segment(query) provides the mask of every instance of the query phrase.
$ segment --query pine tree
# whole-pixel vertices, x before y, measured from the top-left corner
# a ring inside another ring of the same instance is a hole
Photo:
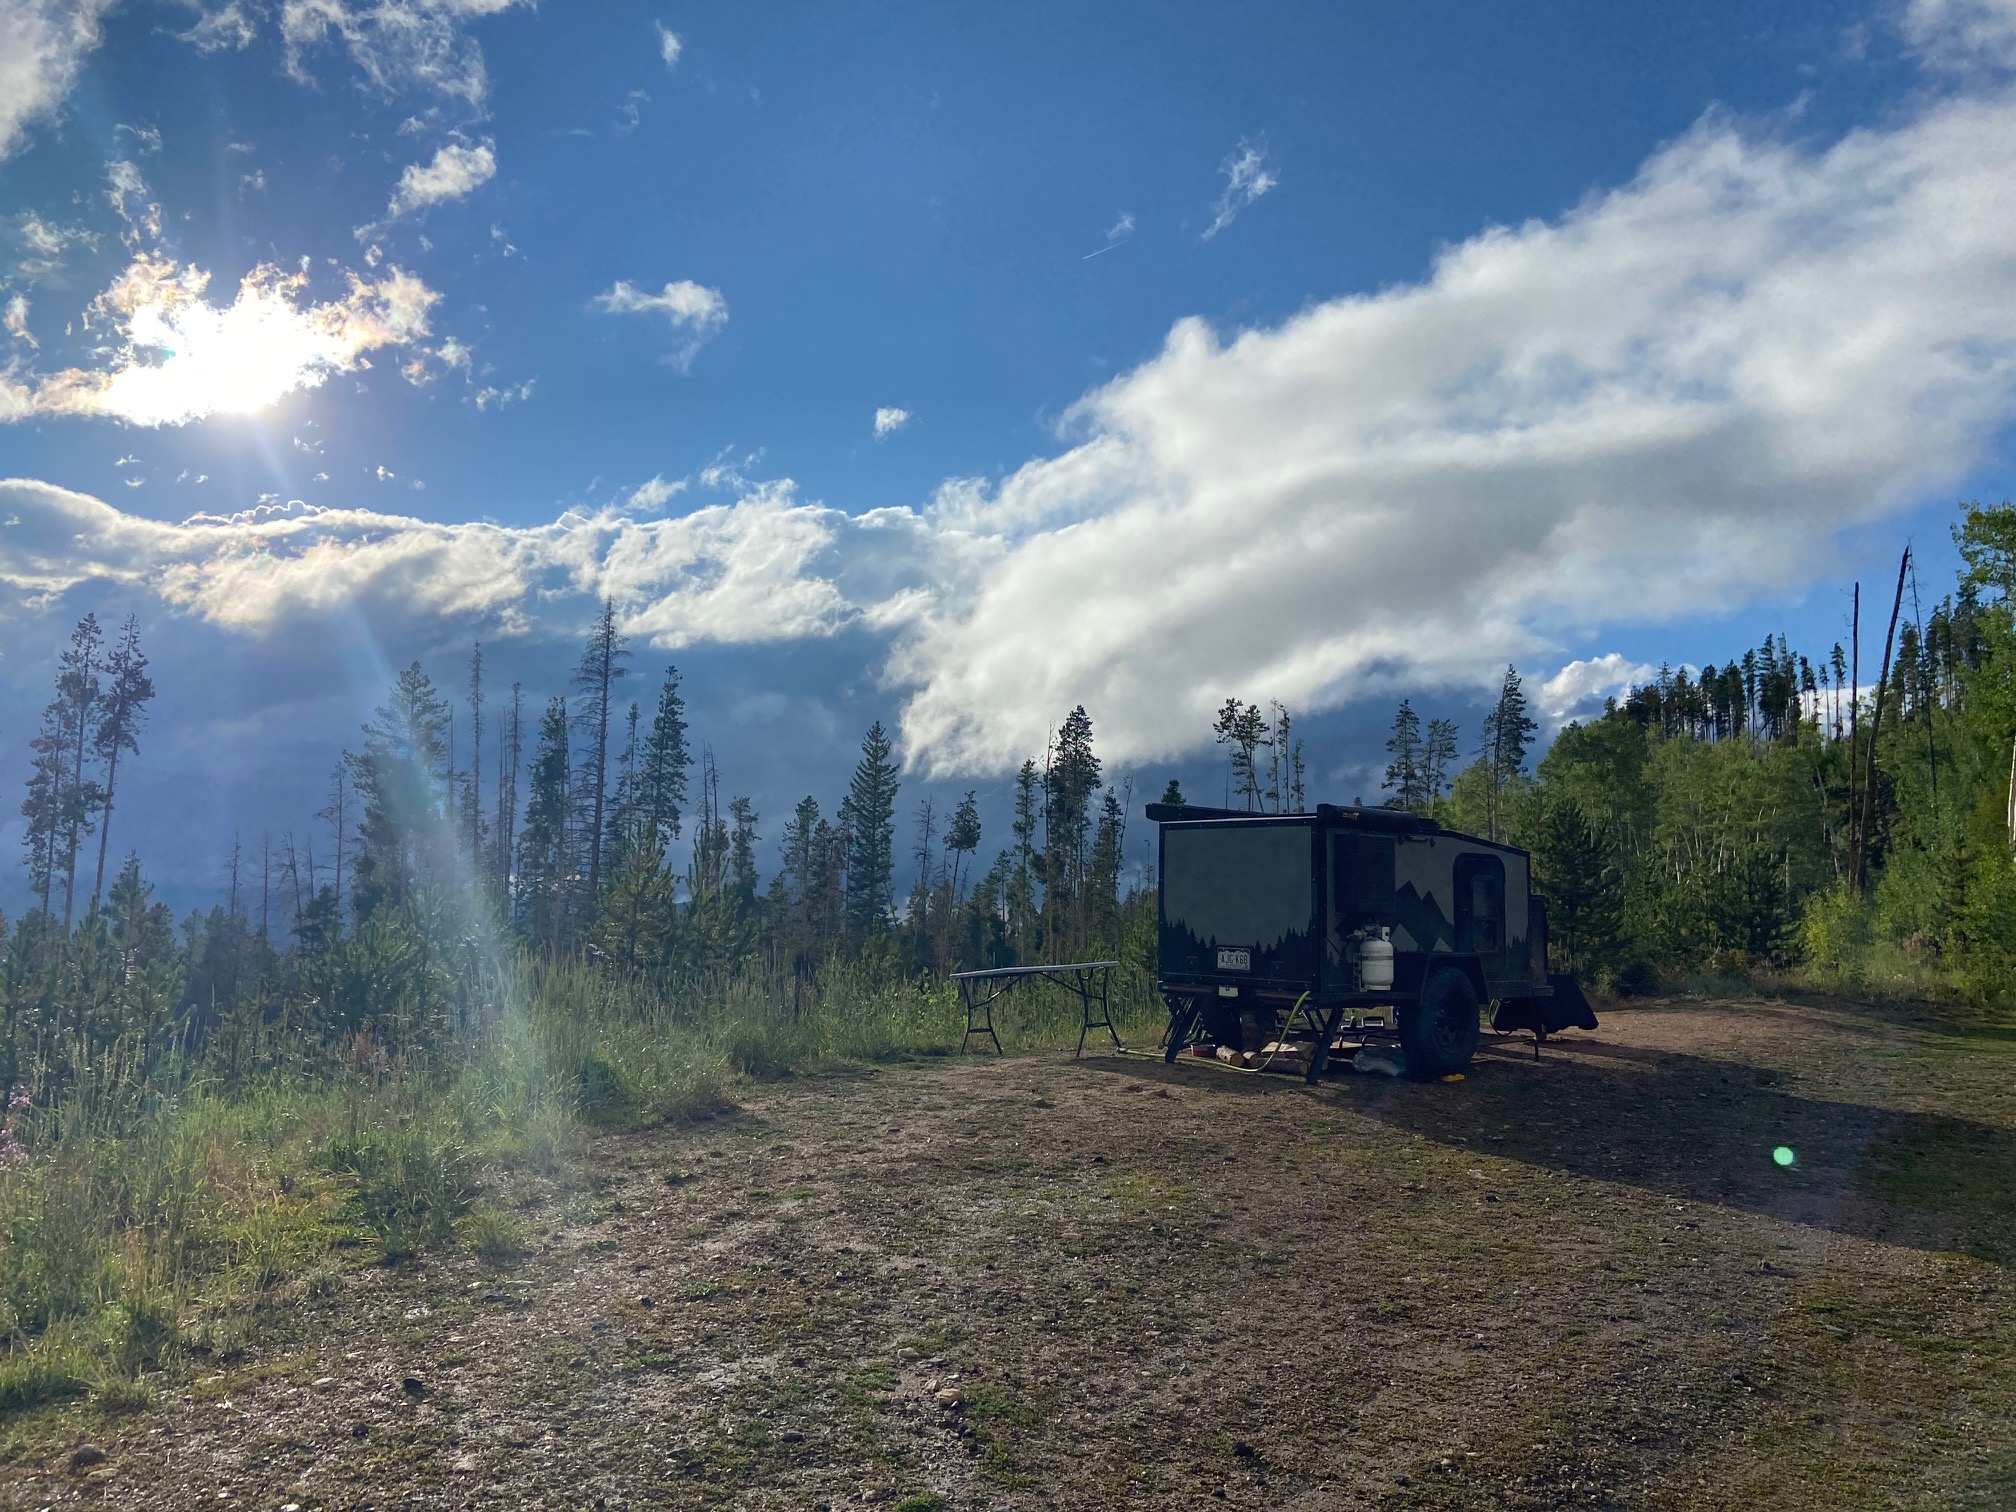
[[[620,858],[626,848],[638,838],[637,810],[640,708],[634,700],[627,707],[625,715],[625,739],[613,801],[610,806],[606,844],[612,857]]]
[[[977,806],[977,792],[969,790],[956,808],[946,831],[945,846],[953,858],[951,880],[954,903],[961,899],[961,857],[971,858],[982,841],[982,828]]]
[[[1036,879],[1042,858],[1036,843],[1041,822],[1040,795],[1041,778],[1033,759],[1026,759],[1016,776],[1012,829],[1015,855],[1014,869],[1009,879],[1006,906],[1008,936],[1019,961],[1033,962],[1040,949],[1040,920],[1036,904]]]
[[[148,661],[140,649],[137,617],[129,615],[121,628],[119,638],[104,666],[110,684],[103,693],[92,744],[104,768],[102,815],[99,824],[100,843],[92,895],[92,907],[96,907],[103,888],[110,826],[121,752],[138,753],[137,736],[144,725],[146,705],[156,692],[146,673]]]
[[[87,614],[72,633],[70,645],[60,658],[56,697],[69,767],[64,773],[57,819],[61,829],[60,862],[64,875],[65,904],[62,929],[68,934],[73,917],[77,862],[82,840],[91,830],[104,796],[99,783],[86,777],[85,764],[99,710],[102,634],[94,614]]]
[[[1621,882],[1605,847],[1574,801],[1553,798],[1545,806],[1535,858],[1537,868],[1536,885],[1543,887],[1548,903],[1549,933],[1562,971],[1580,973],[1609,962],[1621,931]]]
[[[591,916],[601,883],[607,794],[608,744],[614,684],[629,672],[622,664],[630,655],[617,625],[612,599],[605,599],[595,630],[591,634],[573,681],[583,700],[577,719],[588,743],[583,755],[581,803],[587,850],[587,869],[583,907],[584,917]]]
[[[364,728],[363,751],[345,756],[361,805],[352,899],[360,918],[384,904],[405,905],[421,887],[443,885],[450,873],[453,837],[449,808],[447,754],[451,709],[416,660],[398,674],[390,699]]]
[[[1119,942],[1119,905],[1118,891],[1123,859],[1125,835],[1125,804],[1118,793],[1108,787],[1103,800],[1087,867],[1087,918],[1089,941],[1102,954],[1117,947]]]
[[[1177,778],[1170,777],[1158,802],[1164,805],[1180,807],[1185,806],[1186,801]]]
[[[758,816],[749,797],[734,797],[729,806],[731,825],[728,858],[728,888],[745,910],[754,903],[759,883],[755,852],[761,837],[757,832]]]
[[[517,859],[517,890],[523,930],[533,943],[553,952],[562,949],[572,937],[570,900],[576,872],[573,842],[568,708],[564,697],[556,695],[549,703],[539,727],[536,750],[530,767],[528,799]]]
[[[788,913],[788,932],[792,937],[792,947],[810,959],[822,953],[826,923],[821,908],[827,860],[825,848],[830,829],[822,818],[817,800],[809,794],[797,804],[790,819],[786,821],[781,838],[782,864],[779,876]]]
[[[1488,796],[1489,840],[1502,840],[1501,794],[1509,782],[1524,770],[1527,751],[1538,725],[1528,714],[1528,707],[1517,670],[1508,665],[1497,702],[1486,719],[1480,756],[1484,762]]]
[[[1450,767],[1458,754],[1459,732],[1454,721],[1434,718],[1428,725],[1421,752],[1422,776],[1427,801],[1431,803],[1441,796],[1450,779]]]
[[[899,785],[892,743],[880,721],[875,722],[864,738],[861,757],[840,810],[846,841],[846,920],[850,938],[858,943],[881,933],[887,927],[893,904],[893,856],[895,803]]]
[[[23,844],[32,887],[42,914],[50,915],[59,851],[66,790],[64,776],[70,764],[60,701],[52,701],[45,710],[40,730],[30,743],[33,759],[27,793],[20,810],[25,822]]]
[[[602,906],[590,932],[590,941],[606,961],[624,971],[637,970],[662,961],[672,941],[677,912],[674,879],[666,868],[663,851],[641,837],[623,846],[605,889]]]
[[[1227,699],[1212,728],[1217,743],[1229,746],[1235,790],[1249,812],[1262,809],[1262,789],[1256,766],[1256,752],[1268,744],[1269,729],[1256,705],[1240,705],[1237,699]]]
[[[1092,816],[1092,798],[1102,785],[1100,760],[1093,752],[1092,722],[1081,704],[1073,709],[1058,729],[1044,775],[1044,904],[1052,954],[1068,939],[1082,937],[1086,921],[1084,898]]]
[[[487,845],[482,798],[482,747],[484,727],[483,654],[479,640],[472,645],[468,694],[471,730],[471,763],[464,800],[462,820],[465,839],[465,850],[472,891],[480,891],[485,880]]]
[[[658,702],[639,763],[637,802],[641,830],[663,848],[681,834],[682,809],[687,797],[691,760],[677,668],[668,666],[660,691]]]
[[[1407,700],[1403,700],[1394,719],[1391,733],[1385,747],[1392,758],[1384,772],[1382,791],[1392,792],[1391,807],[1408,810],[1417,810],[1425,806],[1427,781],[1424,746],[1419,717]]]

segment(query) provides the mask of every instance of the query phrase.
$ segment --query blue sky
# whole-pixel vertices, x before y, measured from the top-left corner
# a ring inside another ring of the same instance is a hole
[[[1082,700],[1116,769],[1209,785],[1208,710],[1233,692],[1302,709],[1322,797],[1370,796],[1380,732],[1398,695],[1472,720],[1480,688],[1513,659],[1561,713],[1588,707],[1636,665],[1729,656],[1775,629],[1817,652],[1840,636],[1847,580],[1881,581],[1906,536],[1922,546],[1926,588],[1945,591],[1953,500],[2007,494],[2016,213],[2009,194],[2016,22],[2004,0],[1869,5],[948,6],[575,7],[496,0],[0,0],[0,479],[0,788],[19,777],[57,642],[81,611],[141,614],[162,692],[118,834],[181,899],[208,885],[228,831],[306,830],[321,778],[396,665],[418,655],[448,684],[473,638],[538,699],[557,687],[600,594],[616,598],[645,684],[676,660],[729,784],[774,817],[808,789],[830,802],[869,718],[900,728],[916,794],[984,790]]]

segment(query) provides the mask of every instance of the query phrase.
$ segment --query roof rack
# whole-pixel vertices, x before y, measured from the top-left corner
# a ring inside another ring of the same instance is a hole
[[[1194,805],[1154,802],[1146,806],[1146,817],[1153,822],[1250,820],[1311,819],[1320,824],[1396,833],[1436,834],[1445,832],[1435,820],[1403,810],[1357,805],[1350,806],[1319,804],[1313,812],[1271,814]]]

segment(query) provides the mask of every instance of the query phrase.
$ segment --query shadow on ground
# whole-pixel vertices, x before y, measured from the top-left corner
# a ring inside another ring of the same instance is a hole
[[[1787,1090],[1787,1073],[1737,1062],[1576,1037],[1553,1041],[1537,1061],[1514,1040],[1487,1047],[1463,1082],[1425,1084],[1343,1074],[1313,1089],[1286,1077],[1236,1075],[1185,1062],[1171,1068],[1148,1056],[1100,1057],[1078,1063],[1091,1073],[1205,1085],[1228,1099],[1300,1097],[1435,1141],[1587,1178],[1624,1183],[1672,1196],[1733,1207],[1884,1243],[1970,1255],[2002,1266],[2016,1263],[2016,1130],[1950,1116],[1814,1097]],[[1773,1157],[1781,1147],[1794,1153],[1790,1167]]]

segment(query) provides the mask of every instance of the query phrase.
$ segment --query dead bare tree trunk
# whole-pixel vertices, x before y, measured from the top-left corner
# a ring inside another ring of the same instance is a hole
[[[1887,630],[1871,725],[1871,737],[1864,767],[1860,823],[1858,829],[1854,875],[1855,892],[1859,895],[1865,891],[1870,834],[1873,826],[1873,795],[1876,776],[1876,746],[1879,738],[1891,662],[1892,645],[1901,608],[1901,601],[1911,554],[1908,546],[1901,557],[1893,609]]]
[[[1848,780],[1848,878],[1851,891],[1857,890],[1857,864],[1859,852],[1859,800],[1858,784],[1860,756],[1859,730],[1859,581],[1854,585],[1851,612],[1851,643],[1850,658],[1851,696],[1848,708],[1849,769]]]

